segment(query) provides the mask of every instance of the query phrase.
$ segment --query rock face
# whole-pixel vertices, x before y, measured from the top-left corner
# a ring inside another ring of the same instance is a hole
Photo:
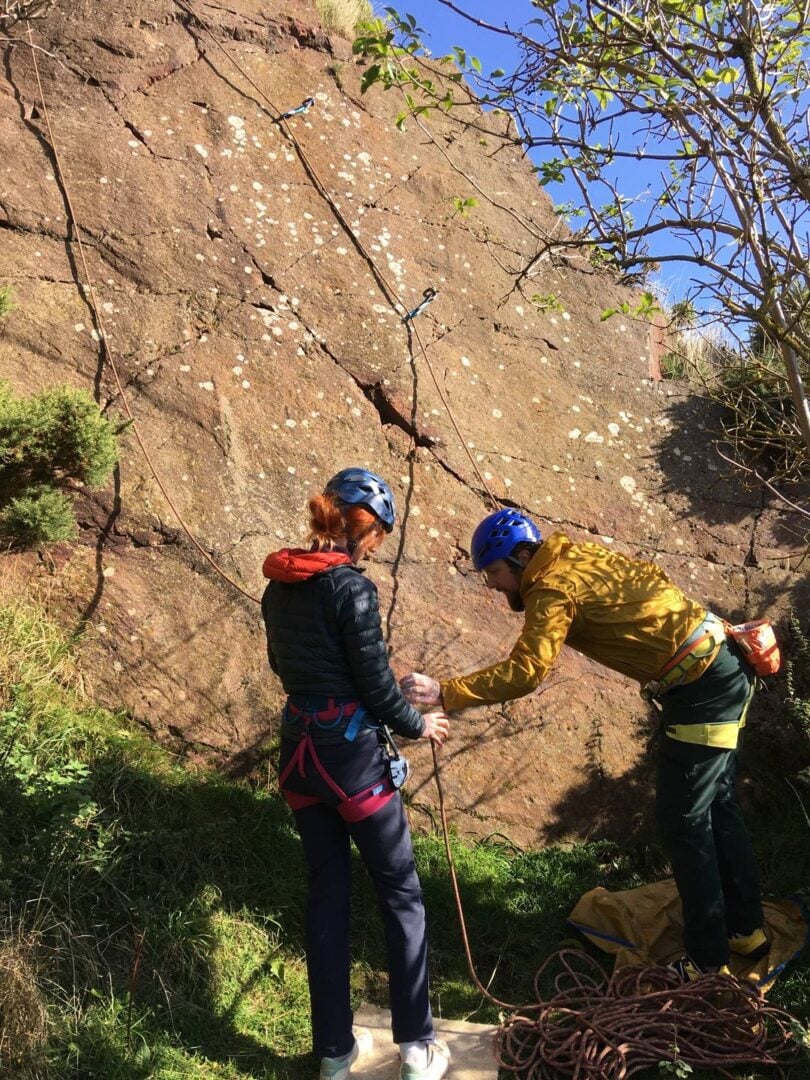
[[[125,0],[119,3],[63,4],[35,27],[45,100],[67,187],[59,179],[28,45],[8,46],[0,100],[0,283],[12,284],[17,308],[0,329],[0,369],[18,391],[32,392],[58,381],[92,389],[113,416],[124,415],[112,371],[100,349],[99,330],[106,336],[144,443],[180,514],[204,550],[250,594],[261,595],[261,561],[269,548],[301,542],[307,497],[338,469],[358,462],[387,476],[397,495],[402,524],[369,571],[379,584],[395,669],[454,675],[502,656],[519,632],[519,620],[483,588],[467,561],[470,531],[488,508],[476,468],[497,497],[531,511],[546,532],[559,528],[660,561],[683,587],[731,618],[784,610],[798,590],[799,528],[760,496],[742,491],[711,449],[712,415],[688,390],[651,379],[648,326],[619,316],[602,324],[599,313],[630,295],[584,259],[555,260],[540,254],[561,226],[501,119],[469,107],[396,130],[397,90],[359,95],[360,70],[344,40],[325,35],[306,0],[246,0],[200,6],[213,38],[182,2]],[[7,578],[47,595],[67,625],[85,624],[85,658],[101,700],[129,712],[184,754],[209,754],[234,772],[249,765],[277,722],[280,688],[266,669],[259,607],[225,582],[186,539],[129,429],[114,489],[82,497],[82,541],[41,556],[6,556]],[[463,714],[442,757],[450,813],[460,830],[482,834],[504,829],[521,842],[624,825],[648,814],[642,744],[655,725],[631,683],[568,651],[539,693],[505,707]],[[415,746],[414,809],[436,803],[428,751]],[[78,220],[104,325],[96,327],[68,209],[68,193]],[[427,354],[400,320],[430,286],[439,293],[415,324]],[[283,129],[274,118],[312,95],[314,106]],[[479,205],[462,215],[452,200],[471,196]],[[459,426],[461,442],[435,386],[438,382]],[[395,311],[382,276],[404,306]],[[560,307],[531,301],[553,294]],[[374,273],[354,240],[373,256]]]

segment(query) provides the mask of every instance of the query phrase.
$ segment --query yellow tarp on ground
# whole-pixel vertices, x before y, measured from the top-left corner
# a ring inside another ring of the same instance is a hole
[[[600,887],[587,892],[579,901],[567,921],[601,949],[616,956],[615,966],[667,964],[683,955],[683,929],[681,905],[673,879],[669,879],[625,891],[612,892]],[[770,953],[753,965],[739,957],[733,957],[730,966],[735,975],[756,981],[763,993],[767,992],[788,962],[799,955],[808,938],[808,923],[800,905],[792,900],[763,900],[767,935],[771,942]]]

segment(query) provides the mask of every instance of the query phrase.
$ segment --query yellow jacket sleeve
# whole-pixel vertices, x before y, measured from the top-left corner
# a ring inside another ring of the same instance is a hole
[[[539,588],[525,595],[526,611],[523,630],[508,659],[462,677],[441,682],[442,706],[449,711],[459,710],[473,705],[511,700],[532,692],[543,680],[557,657],[564,643],[573,618],[573,603],[563,591]]]

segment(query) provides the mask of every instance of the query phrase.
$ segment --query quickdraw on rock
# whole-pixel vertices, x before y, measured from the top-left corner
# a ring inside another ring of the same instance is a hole
[[[423,293],[424,298],[414,309],[409,312],[402,318],[402,322],[406,323],[422,313],[438,294],[438,291],[432,287],[428,287]]]
[[[315,97],[307,97],[300,105],[281,114],[278,118],[279,121],[285,120],[295,116],[305,114],[315,103]]]

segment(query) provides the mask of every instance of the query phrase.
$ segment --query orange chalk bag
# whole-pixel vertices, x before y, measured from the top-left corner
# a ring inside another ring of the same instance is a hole
[[[735,625],[727,624],[726,629],[728,634],[737,644],[749,665],[753,668],[757,675],[764,676],[776,674],[781,667],[781,655],[773,627],[767,620],[758,620]]]

